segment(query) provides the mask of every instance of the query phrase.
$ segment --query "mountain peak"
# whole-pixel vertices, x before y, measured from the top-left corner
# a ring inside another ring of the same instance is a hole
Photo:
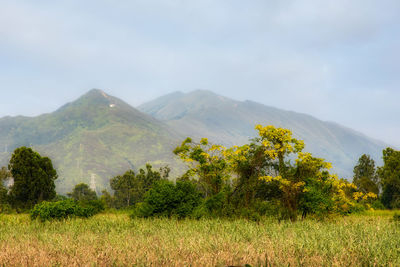
[[[82,96],[101,96],[105,98],[107,98],[110,96],[103,91],[103,90],[95,88],[94,88],[90,90],[85,94]]]

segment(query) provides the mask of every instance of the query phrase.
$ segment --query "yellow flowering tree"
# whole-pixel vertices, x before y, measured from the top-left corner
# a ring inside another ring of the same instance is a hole
[[[226,148],[220,145],[210,144],[206,138],[202,138],[199,143],[194,142],[191,138],[188,138],[181,143],[173,152],[186,162],[189,168],[186,174],[189,177],[195,176],[204,192],[206,197],[219,193],[221,190],[225,181],[229,178],[229,168],[225,156],[225,152]]]
[[[234,188],[232,194],[233,200],[235,203],[236,207],[243,207],[248,208],[252,206],[256,198],[257,192],[266,183],[258,178],[266,173],[271,167],[271,161],[266,160],[264,148],[259,145],[255,142],[241,146],[235,146],[225,151],[225,155],[227,159],[234,178],[232,182]]]
[[[259,136],[255,140],[260,146],[263,152],[265,160],[269,162],[270,169],[258,178],[269,183],[274,182],[278,183],[279,187],[282,192],[282,197],[281,201],[287,213],[287,215],[292,221],[296,221],[299,199],[299,197],[305,184],[302,177],[296,175],[296,170],[293,169],[287,157],[292,154],[296,154],[302,151],[304,147],[304,142],[293,138],[292,133],[290,130],[282,128],[277,128],[271,125],[267,126],[256,125],[255,129],[258,131]]]

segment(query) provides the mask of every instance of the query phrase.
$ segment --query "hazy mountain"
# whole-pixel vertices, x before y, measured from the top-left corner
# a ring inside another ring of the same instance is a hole
[[[7,117],[0,119],[0,147],[3,148],[0,154],[0,166],[6,165],[13,150],[21,146],[31,146],[40,153],[51,158],[60,176],[57,182],[57,191],[63,193],[67,192],[76,184],[80,182],[90,183],[92,175],[96,183],[97,191],[109,186],[109,179],[115,175],[124,172],[129,169],[143,166],[149,160],[156,166],[167,164],[176,166],[177,162],[172,153],[173,148],[178,144],[181,138],[163,123],[135,109],[124,102],[101,91],[94,89],[75,101],[67,104],[54,112],[36,117]]]
[[[340,175],[347,178],[351,178],[353,168],[362,153],[370,154],[379,164],[382,152],[386,145],[382,142],[370,138],[360,133],[335,123],[323,121],[308,115],[267,106],[251,101],[237,101],[203,90],[198,90],[187,94],[178,92],[167,95],[139,106],[138,109],[160,120],[164,121],[175,130],[187,136],[198,137],[207,137],[214,142],[227,145],[243,144],[256,135],[254,128],[255,124],[272,125],[291,129],[296,136],[306,142],[306,150],[312,152],[315,156],[322,157],[333,163],[335,171]]]

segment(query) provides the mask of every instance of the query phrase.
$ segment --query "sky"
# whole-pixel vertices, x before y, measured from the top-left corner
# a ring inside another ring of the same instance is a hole
[[[32,116],[53,111],[67,102],[72,101],[92,88],[99,88],[135,106],[165,94],[176,91],[188,92],[197,89],[205,89],[238,100],[251,100],[284,109],[310,114],[323,120],[334,121],[400,148],[400,51],[400,0],[327,0],[323,1],[307,0],[203,0],[199,1],[171,0],[92,0],[36,1],[0,0],[0,117],[20,115]]]

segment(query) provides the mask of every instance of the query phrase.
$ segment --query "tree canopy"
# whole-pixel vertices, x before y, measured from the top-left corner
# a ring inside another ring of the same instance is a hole
[[[10,189],[10,195],[12,200],[12,204],[16,207],[23,208],[29,208],[38,203],[44,200],[48,200],[52,199],[56,196],[55,185],[54,183],[57,178],[57,173],[52,164],[51,160],[47,157],[43,157],[38,153],[27,147],[20,147],[15,150],[12,155],[8,167],[14,180],[14,183]]]
[[[376,172],[375,162],[369,155],[363,154],[359,159],[357,164],[354,169],[353,183],[357,186],[359,190],[365,193],[371,192],[379,195],[379,178]]]
[[[169,168],[167,167],[162,168],[158,171],[153,170],[151,164],[146,164],[146,169],[140,169],[137,175],[133,170],[129,170],[122,175],[118,175],[110,180],[110,187],[114,190],[114,194],[113,199],[107,192],[103,192],[105,196],[106,201],[108,201],[109,205],[114,206],[118,208],[123,207],[127,207],[135,204],[135,203],[143,201],[145,193],[152,187],[154,183],[162,179],[167,179],[169,172]]]
[[[88,185],[84,183],[76,184],[72,192],[68,193],[67,195],[77,201],[88,201],[95,200],[97,199],[97,195],[95,191],[91,189]]]
[[[381,180],[383,189],[381,200],[385,207],[393,209],[394,208],[400,208],[400,151],[397,151],[391,148],[388,148],[383,151],[383,157],[384,165],[378,168],[378,174]]]

